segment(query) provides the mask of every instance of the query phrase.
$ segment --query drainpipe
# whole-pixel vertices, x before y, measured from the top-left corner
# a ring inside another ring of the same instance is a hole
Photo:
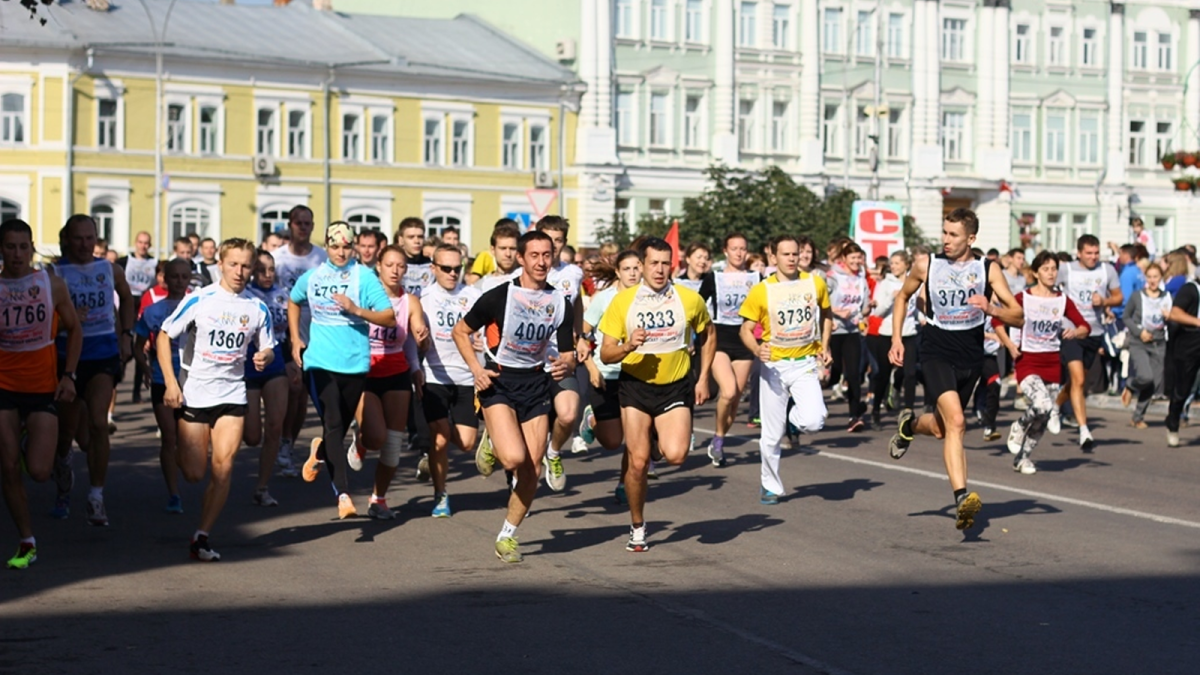
[[[331,88],[337,73],[331,66],[328,78],[322,82],[324,101],[324,133],[323,184],[325,207],[325,225],[333,221],[331,193]]]
[[[65,183],[64,188],[66,217],[73,215],[74,203],[73,174],[75,138],[75,86],[77,82],[90,72],[94,64],[94,48],[88,47],[86,51],[86,66],[70,80],[67,90],[66,119],[67,125],[65,167]]]

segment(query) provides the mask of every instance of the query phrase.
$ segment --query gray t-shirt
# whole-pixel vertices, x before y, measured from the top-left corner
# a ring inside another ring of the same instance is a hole
[[[1100,335],[1103,324],[1103,308],[1093,307],[1091,294],[1096,293],[1106,298],[1115,290],[1120,290],[1119,276],[1111,264],[1102,261],[1093,269],[1087,269],[1078,260],[1071,263],[1060,265],[1057,280],[1057,284],[1062,290],[1076,305],[1079,311],[1092,326],[1092,336]]]

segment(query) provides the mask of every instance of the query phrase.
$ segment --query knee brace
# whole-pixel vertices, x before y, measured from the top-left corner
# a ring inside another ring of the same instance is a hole
[[[391,468],[396,468],[399,463],[400,456],[404,448],[404,432],[400,432],[389,430],[388,429],[384,446],[380,452],[380,463]]]

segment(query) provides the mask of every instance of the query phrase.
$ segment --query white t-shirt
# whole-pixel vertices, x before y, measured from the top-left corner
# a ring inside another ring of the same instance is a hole
[[[302,256],[292,253],[290,245],[285,245],[274,250],[271,254],[275,261],[276,267],[276,276],[275,285],[280,287],[290,294],[298,279],[306,272],[317,267],[326,261],[328,257],[325,250],[314,245],[308,253]],[[300,338],[306,345],[309,340],[309,326],[311,319],[311,310],[307,304],[301,305]]]
[[[568,304],[572,304],[579,295],[581,285],[583,278],[583,271],[578,265],[561,263],[551,268],[547,276],[547,284],[559,290],[564,296]]]
[[[421,298],[422,308],[428,320],[431,337],[430,347],[424,354],[425,369],[427,381],[444,385],[473,386],[474,379],[468,364],[463,358],[452,337],[453,328],[481,296],[481,292],[473,286],[459,286],[451,292],[436,283],[425,288]]]

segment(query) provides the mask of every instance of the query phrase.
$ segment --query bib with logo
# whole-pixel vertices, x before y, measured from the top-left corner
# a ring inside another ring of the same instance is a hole
[[[547,284],[562,293],[567,303],[573,303],[578,294],[583,277],[583,272],[581,268],[573,264],[562,263],[551,268],[547,276]]]
[[[1106,283],[1107,279],[1107,270],[1102,262],[1091,270],[1075,269],[1073,264],[1063,264],[1063,291],[1070,296],[1086,319],[1098,329],[1102,324],[1102,316],[1101,311],[1093,306],[1092,297],[1094,293],[1103,297],[1107,295]]]
[[[351,264],[343,268],[337,268],[327,264],[323,264],[309,276],[307,294],[313,322],[325,325],[366,325],[365,320],[351,315],[343,311],[340,305],[334,300],[333,295],[342,294],[357,302],[359,297],[359,268],[357,264]]]
[[[126,261],[125,272],[126,280],[130,288],[131,294],[136,297],[141,295],[155,284],[157,275],[157,260],[153,258],[139,258],[130,254]]]
[[[98,259],[83,265],[60,263],[54,266],[54,272],[66,282],[82,328],[84,337],[109,336],[115,334],[115,316],[113,300],[115,294],[111,263],[103,259]]]
[[[287,314],[289,297],[289,292],[280,285],[275,285],[268,289],[262,289],[253,285],[247,287],[255,297],[263,301],[269,310],[274,335],[280,340],[288,335],[288,318]]]
[[[766,284],[767,304],[770,332],[770,343],[772,347],[783,348],[793,348],[805,346],[820,339],[820,312],[815,285],[811,276],[794,281]]]
[[[554,289],[525,289],[515,284],[507,287],[507,295],[502,334],[494,356],[494,361],[502,366],[514,368],[539,368],[545,365],[550,346],[555,340],[556,332],[562,321],[565,313],[565,297]]]
[[[656,292],[643,284],[638,286],[626,317],[626,333],[631,334],[636,328],[643,328],[646,333],[644,343],[635,350],[643,354],[662,354],[674,352],[686,348],[687,342],[688,323],[682,300],[673,285],[669,284],[660,292]]]
[[[420,299],[423,290],[434,282],[434,277],[431,263],[417,264],[409,263],[407,267],[401,283],[406,293],[411,293]]]
[[[426,374],[428,381],[449,385],[470,385],[472,381],[471,372],[453,340],[453,328],[466,314],[481,295],[475,287],[461,286],[449,292],[437,284],[428,288],[422,298],[422,307],[430,323],[432,345],[423,355],[428,367]]]
[[[1021,351],[1032,353],[1050,353],[1059,352],[1061,345],[1061,334],[1067,299],[1063,294],[1050,297],[1040,297],[1024,292],[1022,300],[1025,318],[1020,337]]]
[[[982,326],[986,319],[984,311],[967,303],[971,296],[985,294],[987,284],[984,262],[978,258],[962,262],[952,262],[941,256],[930,259],[927,285],[929,318],[932,324],[942,329],[951,331],[966,330]]]
[[[713,322],[723,325],[740,326],[744,321],[740,315],[740,310],[753,286],[761,280],[757,272],[718,272],[714,274],[716,315]]]
[[[1141,297],[1142,313],[1142,322],[1144,330],[1153,331],[1163,330],[1166,325],[1166,317],[1169,313],[1173,302],[1172,297],[1166,293],[1160,293],[1159,298],[1152,298],[1143,292]]]
[[[38,271],[19,279],[0,279],[0,351],[11,352],[30,352],[43,349],[53,344],[54,338],[52,331],[54,310],[50,280],[46,271]]]
[[[679,277],[675,279],[673,284],[687,288],[695,292],[699,292],[702,280],[693,280],[686,277]]]

